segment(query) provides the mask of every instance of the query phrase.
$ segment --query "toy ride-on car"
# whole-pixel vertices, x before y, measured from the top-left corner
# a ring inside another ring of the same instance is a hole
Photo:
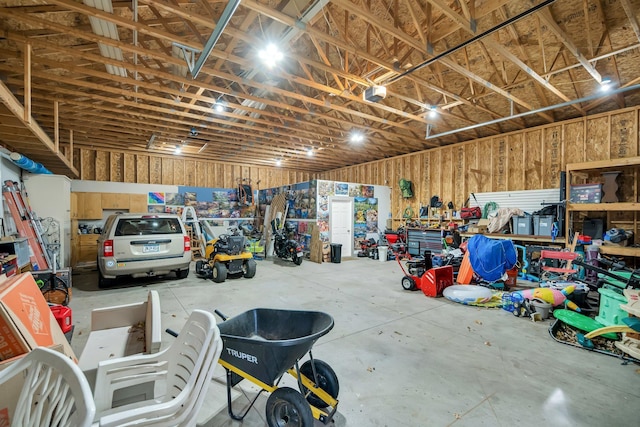
[[[209,278],[217,283],[224,282],[228,276],[251,278],[255,276],[257,267],[256,262],[253,258],[253,254],[245,249],[245,237],[234,227],[229,234],[222,234],[218,237],[207,242],[205,249],[205,260],[200,260],[196,261],[196,274],[204,278]]]

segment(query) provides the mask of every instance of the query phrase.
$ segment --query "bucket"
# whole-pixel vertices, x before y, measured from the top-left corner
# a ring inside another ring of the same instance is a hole
[[[387,246],[378,246],[378,251],[379,261],[384,262],[388,261],[387,260],[388,248]]]
[[[516,286],[517,284],[518,269],[517,267],[513,267],[512,269],[506,271],[507,276],[507,280],[504,283],[507,288],[512,288]]]
[[[552,305],[544,301],[538,299],[534,299],[531,301],[531,305],[535,308],[535,313],[540,313],[541,317],[543,320],[549,318],[550,312]]]

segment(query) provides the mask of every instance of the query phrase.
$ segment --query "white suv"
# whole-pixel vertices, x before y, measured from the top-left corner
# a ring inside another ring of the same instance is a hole
[[[177,278],[184,278],[188,276],[191,257],[191,241],[181,220],[176,214],[117,214],[109,216],[106,221],[103,231],[98,240],[98,255],[97,260],[99,276],[99,286],[103,287],[108,285],[116,278],[120,276],[145,277],[168,274],[175,271]]]

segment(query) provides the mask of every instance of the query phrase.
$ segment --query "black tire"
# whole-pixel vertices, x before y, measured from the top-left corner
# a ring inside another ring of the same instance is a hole
[[[401,284],[404,290],[413,291],[417,289],[416,286],[415,282],[413,278],[409,276],[404,276],[402,279]]]
[[[337,376],[332,368],[325,362],[318,359],[313,360],[317,376],[317,381],[316,386],[326,392],[334,398],[338,398],[339,388],[339,382]],[[302,391],[303,395],[307,395],[306,400],[312,405],[321,409],[326,408],[328,404],[312,393],[307,394],[308,390],[305,387]],[[300,369],[300,373],[304,375],[311,380],[314,381],[313,371],[311,361],[310,359],[309,361],[305,362]]]
[[[201,275],[203,274],[203,270],[205,263],[205,261],[201,260],[197,260],[195,266],[195,273],[199,275]]]
[[[302,257],[297,256],[297,254],[293,254],[293,260],[294,264],[299,266],[300,265],[302,264],[303,260],[304,257],[300,256]]]
[[[113,279],[108,279],[104,277],[99,267],[98,268],[98,287],[101,288],[106,288],[112,285],[113,281]]]
[[[252,278],[255,276],[257,268],[257,264],[255,260],[253,259],[249,259],[243,263],[243,274],[245,278]]]
[[[212,274],[212,280],[217,283],[221,283],[225,281],[227,277],[227,269],[225,265],[219,262],[215,262],[213,267]]]
[[[266,405],[266,414],[267,422],[269,427],[313,427],[314,421],[310,406],[301,394],[293,388],[283,387],[275,390],[268,398]]]
[[[189,268],[182,270],[178,270],[176,271],[176,275],[177,279],[183,279],[188,277],[189,273]]]

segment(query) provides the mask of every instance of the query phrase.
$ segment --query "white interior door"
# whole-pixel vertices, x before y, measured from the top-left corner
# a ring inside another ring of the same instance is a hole
[[[354,216],[353,212],[354,206],[353,199],[348,197],[332,197],[330,200],[330,239],[331,243],[342,244],[341,253],[343,258],[352,256],[353,250],[353,232]]]

